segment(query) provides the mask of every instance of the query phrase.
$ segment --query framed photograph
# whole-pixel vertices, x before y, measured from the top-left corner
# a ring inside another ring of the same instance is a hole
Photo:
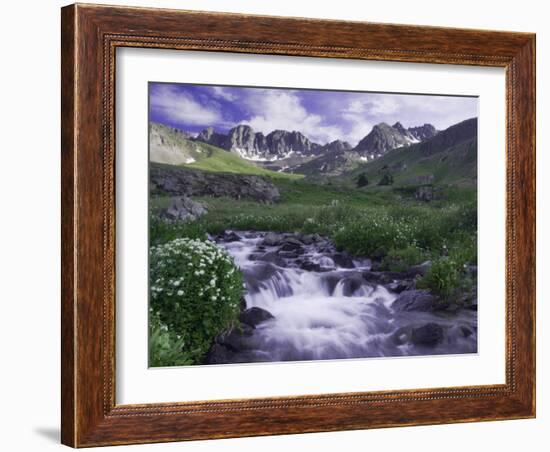
[[[535,417],[535,38],[534,34],[75,4],[62,9],[62,443],[78,447],[524,418]]]

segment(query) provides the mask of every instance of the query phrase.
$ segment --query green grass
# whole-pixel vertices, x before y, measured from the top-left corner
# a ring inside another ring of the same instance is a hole
[[[284,232],[316,233],[330,237],[338,248],[356,256],[377,257],[381,262],[383,268],[403,271],[409,266],[431,260],[436,263],[434,271],[425,277],[424,284],[442,296],[449,297],[461,284],[465,264],[475,264],[477,260],[477,204],[476,190],[470,187],[446,186],[440,188],[441,198],[429,203],[418,201],[395,187],[379,187],[375,190],[364,190],[342,185],[319,185],[303,180],[275,179],[275,183],[281,192],[282,201],[275,204],[262,204],[250,201],[227,198],[194,197],[208,208],[208,213],[196,221],[187,223],[166,223],[152,216],[151,227],[152,244],[163,243],[178,237],[204,238],[208,234],[217,234],[227,229]],[[151,198],[152,213],[168,206],[169,198],[163,195]]]
[[[417,184],[416,179],[423,176],[434,175],[433,183],[440,185],[451,185],[474,188],[477,180],[477,147],[475,138],[438,152],[424,156],[419,147],[412,146],[405,148],[396,149],[373,161],[362,165],[356,169],[344,175],[342,179],[355,182],[361,173],[369,180],[369,186],[364,189],[368,190],[374,188],[387,172],[391,174],[394,180],[393,186],[404,186]]]
[[[217,172],[239,174],[266,176],[270,178],[296,180],[304,177],[303,175],[299,175],[272,171],[259,167],[248,161],[230,152],[204,143],[196,142],[195,144],[199,145],[203,151],[196,162],[182,166],[208,171]]]

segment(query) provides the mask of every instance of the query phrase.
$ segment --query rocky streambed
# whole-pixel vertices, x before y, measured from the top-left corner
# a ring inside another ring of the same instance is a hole
[[[206,364],[283,361],[473,353],[477,352],[477,303],[466,308],[443,302],[427,290],[418,290],[415,285],[416,278],[426,271],[427,264],[413,267],[406,272],[373,271],[373,262],[368,258],[358,259],[337,251],[332,243],[326,238],[316,235],[246,231],[227,231],[213,239],[233,256],[236,264],[244,273],[246,288],[239,325],[217,337],[205,360]]]

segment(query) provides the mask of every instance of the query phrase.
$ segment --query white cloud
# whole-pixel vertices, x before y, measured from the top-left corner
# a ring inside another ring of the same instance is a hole
[[[385,95],[363,95],[361,99],[353,99],[344,111],[345,113],[356,114],[385,115],[392,114],[399,110],[399,102],[394,97]]]
[[[251,119],[242,122],[249,125],[255,130],[267,134],[278,129],[301,132],[311,140],[322,144],[342,137],[342,131],[339,126],[325,124],[322,116],[310,113],[304,108],[298,96],[290,91],[268,90],[256,90],[246,98],[245,103],[251,114]]]
[[[223,99],[229,101],[233,101],[237,99],[237,96],[230,92],[225,88],[217,86],[212,86],[211,89],[214,95],[215,96]]]
[[[214,105],[202,105],[193,98],[190,94],[178,91],[176,88],[168,85],[160,85],[151,93],[151,108],[161,112],[171,120],[190,125],[210,125],[223,123],[223,119],[218,106]]]

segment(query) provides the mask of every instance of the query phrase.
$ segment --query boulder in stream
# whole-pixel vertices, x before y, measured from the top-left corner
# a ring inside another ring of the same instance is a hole
[[[435,323],[428,323],[418,328],[413,328],[411,336],[411,340],[415,345],[434,346],[441,342],[444,337],[444,332],[443,327]]]
[[[421,290],[406,290],[400,293],[399,297],[393,302],[391,307],[396,311],[432,311],[437,307],[438,298],[426,289]]]
[[[274,316],[268,311],[264,309],[257,307],[252,307],[240,313],[239,319],[242,323],[246,324],[254,328],[261,323],[274,318]]]

